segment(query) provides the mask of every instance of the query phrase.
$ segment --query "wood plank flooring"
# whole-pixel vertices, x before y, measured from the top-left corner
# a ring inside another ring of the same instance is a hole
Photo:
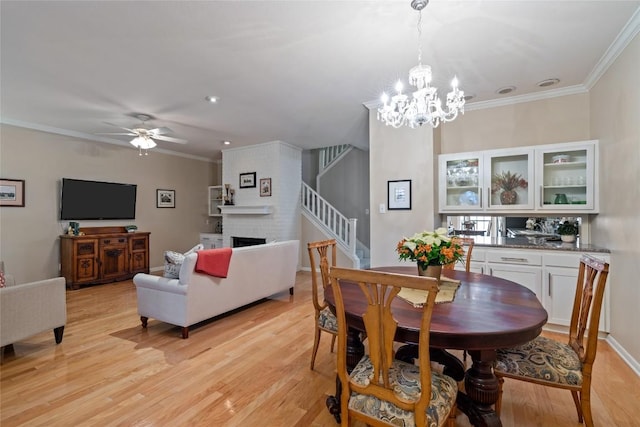
[[[266,301],[192,328],[189,340],[180,339],[180,328],[151,319],[147,330],[142,330],[137,313],[135,287],[131,281],[82,288],[67,293],[68,320],[62,344],[56,346],[51,331],[14,344],[13,352],[5,352],[0,371],[0,423],[2,427],[25,426],[336,426],[325,406],[326,396],[335,392],[334,354],[330,353],[328,336],[323,335],[314,371],[309,370],[313,333],[313,313],[309,272],[299,272],[293,297],[284,292]],[[606,343],[600,342],[594,371],[592,404],[596,426],[633,426],[640,420],[640,380]],[[570,393],[506,380],[502,420],[505,426],[579,426]],[[461,413],[457,419],[459,427],[470,425]]]

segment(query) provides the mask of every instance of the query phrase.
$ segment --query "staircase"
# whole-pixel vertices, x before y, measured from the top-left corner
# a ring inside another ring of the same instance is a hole
[[[302,185],[301,198],[302,212],[308,220],[312,222],[329,238],[335,238],[340,248],[353,262],[354,268],[366,268],[370,267],[369,249],[356,238],[356,218],[347,218],[343,214],[320,195],[320,179],[324,174],[329,173],[332,168],[354,148],[347,144],[322,148],[319,153],[319,172],[316,178],[316,191],[304,183]]]
[[[302,214],[314,223],[327,235],[336,240],[338,245],[348,257],[354,261],[354,268],[360,268],[360,260],[356,253],[357,246],[356,233],[356,225],[357,219],[353,218],[347,218],[343,215],[303,181],[302,185],[301,198]]]

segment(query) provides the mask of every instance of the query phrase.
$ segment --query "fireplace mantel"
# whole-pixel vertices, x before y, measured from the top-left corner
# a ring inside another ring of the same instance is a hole
[[[271,205],[252,205],[248,206],[228,205],[223,205],[218,207],[220,208],[222,214],[235,215],[265,215],[272,214],[273,210]]]

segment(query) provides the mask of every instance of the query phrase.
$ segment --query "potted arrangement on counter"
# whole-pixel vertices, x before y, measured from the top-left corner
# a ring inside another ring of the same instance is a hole
[[[564,221],[564,223],[560,224],[558,228],[557,232],[560,236],[562,241],[568,243],[574,242],[578,231],[577,227],[572,223],[568,221]]]

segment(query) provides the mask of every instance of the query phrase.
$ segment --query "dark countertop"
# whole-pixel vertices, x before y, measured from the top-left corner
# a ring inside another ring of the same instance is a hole
[[[512,248],[521,249],[556,250],[579,252],[587,252],[610,253],[609,249],[604,248],[589,244],[585,244],[581,243],[579,238],[573,243],[566,243],[559,241],[549,241],[544,238],[524,237],[493,237],[473,236],[475,242],[475,246],[480,247]]]

